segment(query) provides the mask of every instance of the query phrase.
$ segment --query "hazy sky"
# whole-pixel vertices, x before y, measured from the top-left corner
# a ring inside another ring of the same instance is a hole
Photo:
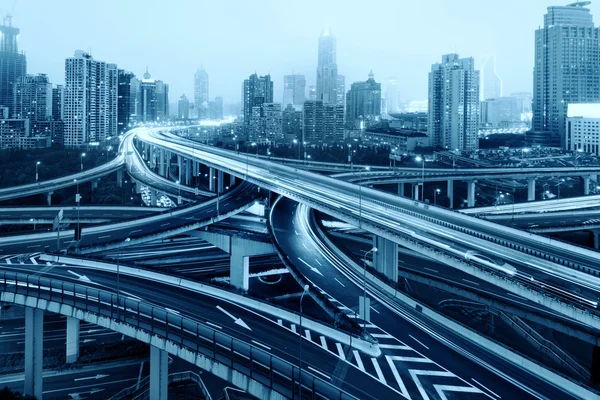
[[[547,6],[568,4],[543,0],[339,0],[213,0],[18,0],[14,11],[13,24],[21,29],[20,48],[27,53],[29,73],[47,73],[54,84],[64,83],[64,59],[78,49],[91,50],[95,59],[114,63],[141,76],[147,64],[153,77],[169,83],[171,103],[183,93],[193,99],[193,74],[202,63],[210,76],[210,98],[222,94],[227,102],[238,102],[241,94],[241,83],[250,73],[270,74],[275,84],[275,101],[281,101],[284,74],[294,72],[306,74],[308,85],[315,85],[318,36],[325,25],[330,25],[337,38],[337,60],[339,73],[346,75],[346,84],[365,79],[372,68],[376,81],[383,82],[393,75],[400,79],[402,100],[426,99],[427,95],[427,77],[432,63],[440,60],[442,54],[457,52],[463,57],[472,56],[479,62],[485,54],[497,55],[497,69],[504,82],[505,93],[532,90],[534,31],[541,23]],[[12,8],[14,0],[0,0],[2,14]],[[600,22],[600,0],[588,7]]]

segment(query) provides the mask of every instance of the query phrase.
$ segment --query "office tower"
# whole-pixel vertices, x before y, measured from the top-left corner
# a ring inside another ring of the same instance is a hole
[[[25,75],[17,78],[14,89],[14,99],[12,107],[13,118],[18,119],[28,119],[32,122],[43,121],[49,121],[52,117],[52,86],[46,74],[40,74],[38,75]]]
[[[335,104],[345,105],[345,100],[346,95],[345,88],[345,76],[343,75],[338,74],[337,76],[336,93],[336,99]]]
[[[600,103],[580,103],[578,104],[569,104],[566,122],[566,149],[573,151],[582,151],[587,153],[591,153],[597,156],[600,155]]]
[[[182,94],[179,99],[178,104],[178,119],[189,119],[189,108],[190,104],[188,99],[185,94]]]
[[[304,75],[284,75],[284,83],[283,102],[283,106],[287,107],[288,104],[292,104],[296,109],[301,109],[303,104],[306,99],[306,81]]]
[[[486,100],[480,103],[480,120],[481,124],[491,128],[515,128],[522,127],[522,115],[519,98],[510,96],[508,97],[500,97]]]
[[[142,80],[135,80],[135,91],[137,92],[136,119],[140,122],[144,123],[168,120],[169,113],[168,90],[168,85],[161,81],[152,79],[151,74],[146,70]]]
[[[336,38],[327,27],[319,37],[318,50],[317,83],[316,92],[317,99],[321,100],[325,103],[332,103],[336,104],[339,100],[338,95],[338,76],[336,60]]]
[[[268,143],[280,143],[283,141],[282,128],[282,118],[281,103],[266,103],[262,105],[264,118],[264,137]]]
[[[347,92],[346,109],[346,126],[350,129],[363,129],[371,126],[380,121],[381,107],[381,84],[375,82],[373,73],[371,70],[368,80],[364,82],[356,82],[351,85],[351,89]]]
[[[199,119],[207,119],[209,116],[209,78],[207,73],[202,66],[196,71],[194,78],[194,105]]]
[[[63,117],[62,113],[64,98],[64,85],[58,85],[52,89],[52,120],[57,121],[62,121]]]
[[[544,18],[544,26],[535,31],[534,93],[533,94],[533,129],[526,134],[526,141],[531,144],[538,144],[550,146],[565,146],[565,132],[567,109],[569,103],[588,103],[600,101],[600,56],[598,42],[600,38],[599,28],[594,27],[593,19],[589,9],[585,7],[588,2],[579,2],[564,6],[550,6]]]
[[[131,128],[131,124],[134,120],[135,114],[136,97],[137,93],[135,90],[136,84],[135,79],[136,81],[135,75],[131,72],[123,70],[118,70],[118,87],[117,110],[117,128],[118,134],[123,134]]]
[[[214,101],[209,102],[209,115],[210,119],[215,121],[222,120],[223,118],[223,108],[224,106],[223,101],[223,97],[219,96],[215,97]]]
[[[116,131],[117,116],[115,111],[116,94],[118,90],[116,82],[116,65],[94,60],[92,56],[78,49],[73,57],[67,58],[65,62],[65,81],[63,111],[64,129],[64,145],[68,147],[76,147],[91,143],[95,143],[105,140],[112,130]]]
[[[273,103],[273,84],[269,75],[259,77],[257,74],[253,74],[243,82],[243,96],[242,103],[243,101],[244,124],[249,126],[251,116],[253,112],[253,108],[261,105],[265,103]]]
[[[307,101],[308,100],[313,101],[317,100],[317,90],[316,86],[309,86],[308,95]]]
[[[119,78],[119,71],[116,64],[107,64],[106,69],[106,76],[102,84],[106,85],[106,91],[107,97],[105,105],[105,108],[107,116],[106,120],[107,126],[107,137],[113,137],[118,136],[118,100]]]
[[[386,94],[385,94],[387,109],[388,113],[398,113],[400,106],[400,99],[399,82],[398,78],[394,77],[390,77],[387,82],[386,87]]]
[[[323,117],[324,121],[323,126],[323,141],[330,143],[338,143],[344,139],[344,106],[341,104],[324,104],[323,111]]]
[[[282,111],[282,134],[286,142],[291,142],[295,139],[301,141],[302,139],[302,117],[303,113],[301,110],[297,110],[291,105],[293,104],[288,104],[286,108]]]
[[[303,133],[302,141],[322,141],[324,134],[324,104],[322,100],[309,100],[304,103],[303,110]]]
[[[496,56],[490,56],[485,58],[482,64],[481,75],[481,84],[480,86],[481,100],[496,99],[503,96],[502,81],[496,71]]]
[[[515,93],[511,93],[510,97],[515,97],[517,100],[519,104],[519,108],[521,113],[523,114],[527,114],[531,113],[532,109],[532,94],[528,92],[517,92]]]
[[[479,96],[479,86],[480,82],[479,71],[475,70],[473,58],[459,58],[459,54],[451,54],[442,56],[442,63],[433,64],[429,76],[429,114],[428,133],[432,146],[448,149],[471,150],[478,150]]]
[[[7,16],[0,28],[0,106],[9,108],[9,116],[13,115],[12,109],[14,98],[14,86],[18,79],[26,74],[26,58],[24,52],[19,52],[17,40],[20,30],[12,25],[10,16]]]

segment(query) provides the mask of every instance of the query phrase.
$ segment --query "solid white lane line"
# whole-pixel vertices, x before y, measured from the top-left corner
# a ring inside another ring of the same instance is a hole
[[[112,236],[110,235],[106,235],[102,236],[99,236],[98,239],[108,238]]]
[[[437,270],[426,267],[423,268],[426,270],[427,270],[431,271],[435,273],[439,273],[439,271]]]
[[[353,354],[356,360],[357,366],[361,371],[366,372],[362,359],[358,351],[357,350],[353,350]]]
[[[308,249],[305,243],[303,241],[302,244],[303,246],[307,251]]]
[[[379,314],[381,313],[372,306],[370,306],[371,310],[372,310],[378,314]]]
[[[323,266],[319,260],[315,259],[315,261],[320,265],[318,266]]]
[[[343,287],[345,287],[345,285],[336,278],[334,278],[337,283],[338,283]]]
[[[331,378],[331,377],[317,370],[311,366],[308,366],[308,370],[309,369],[319,374],[324,377],[328,380],[332,379]]]
[[[206,321],[207,325],[209,325],[213,327],[218,329],[222,329],[222,327],[213,323],[209,321]]]
[[[429,350],[429,347],[425,345],[421,342],[411,335],[409,333],[409,337],[410,337],[415,341],[428,350]]]
[[[380,367],[378,362],[377,359],[373,358],[371,358],[371,360],[373,364],[377,374],[379,380],[386,385],[387,385],[387,382]]]
[[[251,342],[257,345],[267,349],[267,350],[271,350],[271,347],[270,347],[259,342],[254,340],[251,340]]]
[[[479,283],[468,280],[463,278],[462,280],[465,282],[475,285],[479,286]]]
[[[472,380],[473,381],[483,388],[490,392],[493,395],[500,399],[502,397],[500,396],[482,384],[473,378],[471,378]]]

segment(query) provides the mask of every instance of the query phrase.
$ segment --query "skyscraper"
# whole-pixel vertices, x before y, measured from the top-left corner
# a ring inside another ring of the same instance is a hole
[[[336,81],[337,82],[336,87],[336,99],[335,104],[345,105],[346,96],[345,85],[345,76],[338,73]]]
[[[260,106],[265,103],[273,103],[273,84],[269,75],[259,77],[257,74],[253,74],[243,82],[243,105],[244,125],[250,125],[250,119],[254,107]]]
[[[304,75],[284,75],[284,83],[283,102],[283,106],[287,107],[288,104],[292,104],[296,109],[301,109],[303,104],[306,99],[306,80]]]
[[[312,101],[317,100],[317,91],[316,86],[309,86],[308,95],[307,101],[308,100]]]
[[[137,92],[136,111],[136,119],[140,122],[151,122],[168,120],[169,116],[168,85],[162,81],[153,79],[147,69],[142,80],[135,80],[135,91]]]
[[[37,75],[25,75],[18,78],[15,84],[14,92],[13,113],[13,118],[20,119],[28,119],[32,122],[43,121],[49,121],[52,117],[52,86],[46,74],[39,74]]]
[[[64,145],[68,147],[77,147],[90,143],[102,141],[108,136],[112,130],[116,131],[117,118],[116,107],[117,91],[116,67],[114,64],[108,65],[104,62],[94,60],[92,56],[78,49],[73,57],[67,58],[65,62],[65,83],[63,108],[64,132]]]
[[[195,72],[194,83],[194,106],[197,111],[199,119],[207,119],[209,116],[209,76],[205,70],[202,66]]]
[[[119,75],[119,71],[116,64],[107,64],[106,69],[106,76],[102,84],[106,86],[106,92],[107,98],[105,106],[105,111],[107,115],[106,124],[107,122],[107,137],[113,137],[118,136],[118,95]]]
[[[24,53],[18,51],[17,37],[20,31],[18,28],[12,26],[11,17],[7,16],[0,28],[0,107],[7,107],[9,110],[9,116],[13,115],[12,109],[14,98],[14,86],[18,79],[26,74],[26,58]]]
[[[189,101],[185,94],[182,94],[179,99],[178,102],[178,119],[189,119]]]
[[[482,64],[480,92],[482,101],[486,100],[499,98],[503,96],[502,81],[496,71],[496,56],[491,56],[485,58]]]
[[[353,83],[347,94],[346,107],[346,126],[350,129],[359,129],[366,128],[378,122],[380,118],[381,110],[381,84],[376,82],[372,70],[367,81]]]
[[[550,6],[544,18],[544,27],[535,31],[534,89],[533,98],[533,129],[525,135],[529,144],[565,145],[565,129],[568,103],[588,103],[600,101],[600,55],[598,42],[600,38],[599,29],[594,26],[593,19],[589,9],[585,7],[589,2],[580,2],[562,6]]]
[[[280,143],[283,141],[282,126],[282,118],[281,103],[263,103],[264,125],[264,137],[268,143]]]
[[[450,54],[442,56],[442,63],[433,64],[429,76],[429,114],[428,133],[432,146],[449,149],[474,150],[478,148],[478,139],[477,135],[479,119],[479,86],[480,82],[479,71],[474,69],[474,58],[468,58],[460,59],[458,54]]]
[[[327,27],[319,37],[318,50],[317,83],[317,100],[321,100],[325,103],[331,103],[338,104],[339,99],[338,96],[338,74],[336,60],[336,38]]]
[[[118,134],[122,134],[129,130],[131,122],[135,119],[135,115],[136,97],[137,93],[135,89],[136,85],[136,80],[135,75],[131,72],[123,70],[118,70],[118,88],[117,111],[117,126]]]
[[[215,97],[214,101],[209,102],[209,116],[211,120],[216,120],[214,121],[222,120],[223,118],[223,111],[224,105],[223,98],[222,96],[219,96]]]
[[[400,99],[399,82],[398,78],[394,77],[390,77],[387,82],[386,87],[386,94],[385,94],[387,109],[388,113],[395,113],[399,112],[400,104]]]
[[[301,141],[302,139],[302,118],[303,112],[294,108],[291,104],[288,104],[286,108],[282,111],[282,134],[284,138],[287,142],[291,142],[295,139]]]
[[[58,85],[52,89],[52,119],[55,121],[63,121],[63,114],[62,109],[63,111],[64,95],[64,85]]]

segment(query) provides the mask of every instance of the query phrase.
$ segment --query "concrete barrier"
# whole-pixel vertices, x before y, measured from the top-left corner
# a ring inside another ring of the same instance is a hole
[[[296,325],[300,325],[300,319],[299,315],[260,301],[200,283],[151,271],[119,265],[119,273],[183,288],[214,297],[267,314],[280,318]],[[373,344],[362,339],[338,331],[334,328],[319,323],[303,315],[302,320],[302,326],[338,342],[356,349],[372,357],[380,357],[381,351],[378,344]],[[43,261],[48,261],[91,269],[97,269],[116,273],[116,265],[102,262],[71,257],[44,254],[39,258]]]

